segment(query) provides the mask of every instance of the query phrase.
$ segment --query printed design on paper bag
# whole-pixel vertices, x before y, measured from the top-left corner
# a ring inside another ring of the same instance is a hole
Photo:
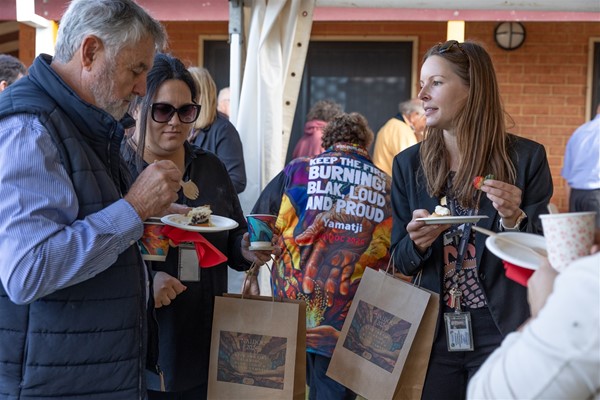
[[[412,324],[402,319],[363,301],[359,300],[357,307],[345,340],[343,347],[391,373],[394,368]]]
[[[236,332],[221,331],[218,353],[217,381],[263,387],[282,390],[284,386],[285,365],[287,341],[286,337],[277,337]]]

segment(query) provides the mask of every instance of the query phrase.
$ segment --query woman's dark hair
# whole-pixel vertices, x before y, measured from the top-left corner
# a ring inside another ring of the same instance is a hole
[[[146,93],[144,97],[138,97],[132,102],[130,110],[139,109],[139,117],[136,123],[139,124],[139,135],[137,140],[136,161],[136,167],[139,173],[143,170],[143,153],[145,146],[145,142],[147,123],[147,119],[156,93],[161,85],[168,80],[179,80],[185,83],[189,87],[191,94],[191,101],[196,103],[197,99],[197,87],[192,76],[183,63],[178,59],[169,54],[163,53],[158,53],[154,58],[154,63],[147,76]]]

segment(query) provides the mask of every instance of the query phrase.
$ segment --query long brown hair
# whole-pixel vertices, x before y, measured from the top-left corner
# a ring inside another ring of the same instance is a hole
[[[473,208],[477,206],[475,197],[477,190],[472,183],[474,177],[493,174],[495,179],[514,184],[516,177],[515,168],[509,156],[505,117],[509,118],[505,112],[501,100],[495,71],[490,57],[483,47],[473,42],[467,41],[463,43],[451,42],[439,43],[428,50],[424,57],[423,61],[434,55],[441,57],[452,64],[453,71],[461,78],[468,87],[468,96],[464,107],[455,119],[457,144],[459,153],[459,164],[452,185],[452,196],[464,207]],[[425,138],[420,149],[420,154],[422,169],[426,179],[428,192],[431,196],[438,197],[445,195],[450,171],[449,155],[445,146],[442,129],[426,127]]]

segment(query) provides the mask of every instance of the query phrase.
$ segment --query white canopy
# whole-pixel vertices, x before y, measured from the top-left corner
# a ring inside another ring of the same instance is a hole
[[[288,144],[309,41],[315,0],[282,0],[278,1],[254,0],[249,11],[249,28],[247,37],[246,58],[240,95],[238,113],[232,112],[232,120],[239,129],[244,149],[246,172],[248,179],[246,190],[239,196],[244,212],[248,213],[264,187],[283,168]],[[231,88],[235,91],[236,85],[235,80],[237,75],[232,74]]]

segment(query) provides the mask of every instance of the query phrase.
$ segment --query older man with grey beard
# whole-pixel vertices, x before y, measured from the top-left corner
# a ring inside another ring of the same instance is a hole
[[[141,237],[145,218],[162,214],[177,197],[181,173],[171,161],[160,161],[147,168],[132,185],[119,153],[128,108],[133,97],[145,95],[147,71],[151,68],[156,51],[164,47],[166,36],[162,26],[132,0],[76,0],[71,2],[62,19],[58,33],[55,58],[43,54],[34,61],[27,77],[10,86],[0,99],[0,190],[3,194],[0,211],[0,316],[0,398],[37,398],[140,399],[146,397],[145,366],[160,374],[155,347],[147,345],[157,332],[148,318],[149,279],[136,242]]]

